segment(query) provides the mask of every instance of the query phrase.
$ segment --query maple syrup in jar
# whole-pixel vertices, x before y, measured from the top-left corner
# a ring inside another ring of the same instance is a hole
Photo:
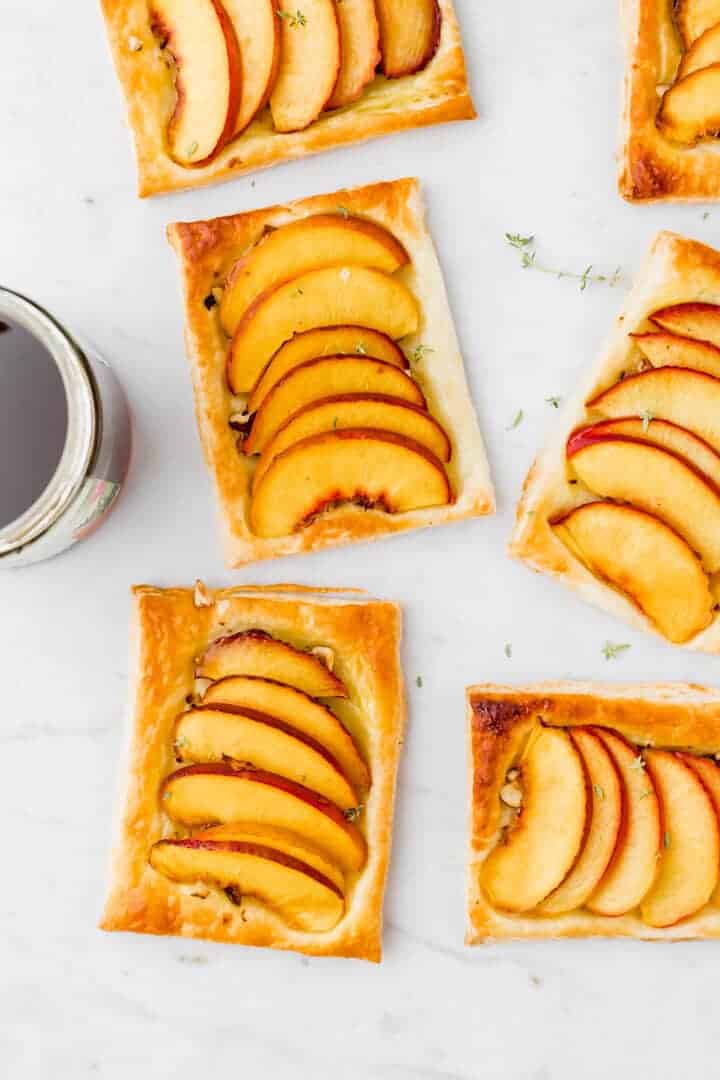
[[[88,535],[104,520],[119,494],[126,475],[130,449],[130,422],[124,395],[106,363],[91,351],[79,345],[51,315],[21,295],[0,287],[0,568],[22,565],[51,557]]]

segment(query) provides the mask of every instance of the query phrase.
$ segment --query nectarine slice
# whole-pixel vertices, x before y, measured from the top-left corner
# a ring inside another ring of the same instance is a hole
[[[343,107],[358,99],[366,86],[375,78],[375,70],[381,58],[379,47],[379,28],[374,0],[342,0],[337,9],[341,40],[341,68],[333,93],[326,107],[332,109]]]
[[[296,834],[282,829],[250,823],[206,827],[193,835],[205,840],[243,842],[261,845],[291,856],[310,866],[327,878],[340,890],[344,892],[344,876],[341,870],[321,852]]]
[[[294,445],[276,457],[254,490],[250,511],[250,524],[254,534],[265,537],[286,536],[307,524],[325,510],[339,503],[354,502],[392,514],[442,505],[452,502],[452,492],[442,463],[419,444],[391,433],[369,429],[344,429],[309,437]]]
[[[537,908],[543,915],[559,915],[581,907],[599,884],[613,856],[621,826],[623,811],[623,790],[618,769],[601,739],[590,730],[578,728],[569,731],[570,737],[583,759],[590,783],[589,793],[590,813],[589,827],[579,856],[565,879]]]
[[[720,378],[720,349],[715,345],[702,341],[668,332],[662,331],[652,333],[634,334],[630,335],[653,367],[673,366],[694,369]]]
[[[212,643],[198,663],[197,672],[198,677],[216,680],[235,675],[246,675],[275,680],[293,687],[313,697],[348,697],[348,692],[340,679],[330,671],[318,657],[256,629],[252,629],[220,638]]]
[[[694,432],[720,453],[720,379],[699,371],[667,366],[649,370],[627,377],[588,402],[588,408],[606,417],[617,418],[635,415],[648,415],[655,419],[663,419]]]
[[[272,230],[234,264],[228,276],[219,311],[222,327],[230,337],[250,305],[260,294],[277,285],[311,271],[341,264],[349,266],[366,266],[391,274],[409,261],[406,250],[387,229],[369,220],[337,213],[309,216]]]
[[[301,364],[311,360],[333,355],[355,355],[366,356],[383,361],[404,369],[409,368],[409,363],[402,349],[389,337],[381,332],[362,327],[341,326],[315,329],[298,334],[282,345],[273,357],[253,389],[248,400],[247,409],[252,413],[258,409],[269,392],[282,377]]]
[[[232,138],[242,133],[267,103],[276,78],[280,54],[280,27],[275,8],[275,0],[221,0],[232,23],[240,49],[242,76],[240,100],[234,123]]]
[[[720,569],[720,492],[706,477],[685,461],[670,451],[624,436],[599,436],[585,429],[568,441],[568,460],[575,474],[589,490],[601,496],[631,504],[661,519],[683,537],[700,556],[706,569],[711,573]]]
[[[677,72],[676,79],[680,80],[693,72],[720,62],[720,26],[716,23],[703,32],[694,40],[692,46],[684,53]],[[718,4],[718,20],[720,23],[720,4]]]
[[[709,28],[720,22],[720,0],[674,0],[673,9],[674,19],[686,50]]]
[[[379,21],[383,72],[389,79],[422,71],[436,53],[441,37],[441,12],[437,0],[376,0]]]
[[[632,600],[669,640],[678,643],[687,641],[709,625],[713,617],[714,599],[700,561],[685,541],[657,518],[631,507],[605,502],[593,502],[581,506],[551,523],[556,533],[580,561],[592,572]]]
[[[522,806],[516,823],[508,828],[505,838],[488,856],[481,869],[481,884],[490,902],[498,908],[517,913],[533,909],[564,880],[579,853],[585,832],[588,807],[585,770],[578,751],[565,731],[544,727],[530,743],[520,767],[523,796]]]
[[[395,277],[369,267],[338,265],[308,272],[263,293],[249,307],[236,328],[228,352],[228,382],[234,393],[249,393],[279,347],[295,334],[316,328],[350,324],[367,326],[397,339],[416,332],[420,323],[420,309],[416,299],[407,287]]]
[[[672,85],[663,96],[656,120],[657,127],[663,136],[669,140],[685,146],[693,146],[702,139],[720,133],[720,64],[716,63],[688,75]]]
[[[614,732],[596,727],[595,732],[601,739],[617,765],[623,783],[624,799],[623,819],[614,855],[607,870],[598,887],[585,904],[596,915],[619,916],[636,908],[651,887],[656,876],[661,836],[661,815],[653,777],[646,771],[644,758],[637,749]]]
[[[665,330],[720,347],[720,305],[703,302],[687,302],[668,306],[657,310],[650,316],[651,321]]]
[[[679,755],[660,750],[648,750],[645,755],[648,773],[652,776],[660,800],[663,826],[663,842],[658,873],[651,888],[642,901],[640,911],[642,920],[650,926],[663,927],[671,926],[696,912],[708,902],[717,884],[720,861],[720,835],[717,818],[709,794],[697,773],[687,765]]]
[[[320,849],[344,870],[358,871],[365,863],[366,847],[362,834],[333,803],[312,790],[283,777],[257,769],[237,768],[230,764],[214,764],[189,765],[166,777],[161,787],[162,807],[171,819],[191,827],[207,824],[255,823],[289,830],[305,838]]]
[[[629,417],[621,419],[602,421],[588,428],[580,429],[573,434],[572,439],[582,439],[595,435],[629,437],[671,451],[702,472],[716,487],[720,488],[720,455],[705,441],[686,429],[664,420],[644,420],[639,417]]]
[[[278,382],[267,395],[255,416],[248,436],[243,447],[245,453],[249,455],[263,451],[287,421],[303,408],[328,397],[351,394],[380,394],[421,407],[425,407],[425,398],[417,383],[410,376],[394,365],[363,356],[332,356],[309,361],[295,367]]]
[[[717,762],[708,758],[688,753],[681,755],[684,762],[697,774],[704,785],[709,795],[719,822],[720,822],[720,769]],[[715,889],[711,901],[716,905],[720,905],[720,883]]]
[[[241,96],[242,66],[238,43],[232,23],[220,0],[151,0],[150,19],[153,32],[174,58],[176,102],[167,130],[168,152],[179,165],[196,166],[205,164],[223,148],[233,132]]]
[[[371,428],[392,432],[414,441],[427,448],[439,461],[448,462],[451,455],[451,446],[447,434],[438,422],[423,408],[385,395],[346,394],[325,398],[306,406],[291,416],[267,444],[258,462],[253,478],[253,487],[258,484],[274,459],[295,443],[312,435],[349,428]]]
[[[208,763],[232,759],[288,778],[316,791],[343,809],[349,809],[358,805],[360,800],[335,759],[317,740],[284,722],[252,709],[231,705],[205,705],[186,711],[177,720],[173,747],[179,760],[187,762]]]
[[[318,117],[331,97],[339,74],[341,61],[339,28],[335,0],[303,0],[302,10],[278,6],[278,17],[281,22],[281,52],[279,70],[270,99],[270,109],[275,128],[279,133],[303,130]]]
[[[305,862],[287,854],[253,842],[222,840],[209,840],[197,836],[184,839],[158,841],[151,849],[150,862],[155,870],[174,881],[189,882],[201,881],[224,888],[232,888],[257,899],[275,911],[287,923],[305,932],[325,932],[337,925],[344,912],[344,899],[342,891],[333,881]]]
[[[231,705],[263,712],[291,725],[322,744],[335,758],[355,789],[362,793],[368,789],[370,782],[369,772],[351,735],[333,712],[329,708],[295,688],[267,679],[250,676],[229,676],[211,684],[203,696],[202,703],[208,705]]]

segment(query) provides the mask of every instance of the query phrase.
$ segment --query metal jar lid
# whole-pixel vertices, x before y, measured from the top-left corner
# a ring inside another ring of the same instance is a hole
[[[48,350],[61,376],[67,403],[67,433],[60,461],[48,485],[34,503],[19,517],[0,530],[0,557],[29,543],[46,531],[61,517],[83,484],[94,451],[97,432],[97,417],[94,390],[84,356],[73,340],[47,312],[19,294],[0,286],[0,322],[5,317],[26,329]]]

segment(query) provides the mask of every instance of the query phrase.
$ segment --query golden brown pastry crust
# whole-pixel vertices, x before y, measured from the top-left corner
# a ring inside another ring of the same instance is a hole
[[[405,723],[405,698],[399,657],[401,614],[393,603],[356,599],[344,592],[305,589],[300,586],[254,587],[208,590],[211,604],[197,608],[193,590],[134,586],[133,650],[136,669],[131,701],[133,724],[128,752],[126,796],[112,861],[109,893],[100,926],[105,929],[211,939],[231,943],[289,949],[313,955],[333,955],[380,961],[383,893],[390,852],[396,770]],[[329,646],[335,651],[335,670],[350,690],[350,701],[332,704],[354,736],[371,770],[372,785],[359,823],[368,841],[368,862],[358,878],[349,881],[346,915],[330,933],[307,933],[291,929],[263,905],[246,897],[241,907],[234,906],[216,889],[205,899],[193,895],[197,887],[172,882],[149,867],[148,855],[151,844],[174,831],[171,822],[162,812],[158,791],[161,780],[175,767],[172,746],[172,725],[194,687],[194,660],[214,638],[256,626],[302,647]]]
[[[191,364],[197,421],[206,460],[214,479],[224,537],[227,564],[233,568],[255,560],[297,553],[494,512],[495,502],[484,446],[471,401],[439,263],[426,224],[418,181],[405,179],[308,198],[290,204],[207,221],[169,225],[168,236],[180,259],[186,305],[186,345]],[[401,344],[411,350],[420,342],[428,348],[420,362],[413,365],[413,372],[427,398],[431,412],[447,430],[453,443],[453,458],[447,470],[457,499],[450,505],[395,515],[349,506],[326,513],[298,532],[275,540],[253,536],[248,527],[248,490],[253,467],[236,449],[236,435],[227,423],[233,409],[225,373],[228,341],[220,325],[217,306],[208,311],[202,302],[214,285],[221,283],[238,257],[261,238],[266,225],[278,226],[316,213],[337,212],[338,207],[387,227],[407,249],[412,263],[397,274],[421,301],[422,323],[419,333]]]
[[[685,749],[702,754],[720,753],[720,692],[710,688],[681,683],[638,684],[565,682],[560,681],[517,686],[481,684],[466,689],[470,754],[471,790],[467,944],[477,944],[488,940],[603,936],[670,941],[720,937],[720,909],[707,906],[696,915],[663,930],[647,926],[634,913],[606,918],[582,909],[560,916],[515,915],[493,909],[483,894],[479,881],[482,863],[497,843],[500,831],[500,792],[508,771],[518,759],[529,733],[538,722],[556,726],[595,725],[614,729],[639,746]]]
[[[202,186],[238,176],[286,160],[402,130],[454,120],[471,119],[476,115],[469,92],[458,23],[451,0],[439,0],[443,18],[441,40],[435,57],[422,72],[396,80],[376,79],[358,101],[344,108],[323,114],[304,131],[283,134],[274,131],[267,107],[249,128],[206,166],[186,169],[175,163],[166,152],[165,127],[175,99],[172,78],[149,27],[148,0],[101,0],[116,70],[125,95],[130,125],[134,136],[141,197]],[[135,39],[143,45],[142,49],[133,51],[128,43]]]
[[[655,328],[646,320],[649,314],[666,305],[695,300],[720,304],[720,252],[671,232],[661,232],[656,237],[642,266],[604,350],[561,411],[556,428],[546,446],[536,458],[526,478],[509,547],[509,554],[524,561],[537,571],[550,574],[574,588],[587,600],[617,616],[636,628],[660,634],[654,624],[625,596],[604,583],[584,567],[552,530],[547,521],[586,501],[587,497],[568,482],[565,449],[568,436],[586,420],[585,402],[615,382],[628,367],[635,349],[629,333]],[[681,647],[712,653],[720,652],[720,619],[717,613],[710,626]]]
[[[720,197],[720,158],[716,140],[708,140],[694,147],[685,147],[671,142],[660,133],[655,122],[661,99],[658,89],[663,78],[663,30],[667,33],[671,0],[622,0],[623,33],[625,48],[625,99],[623,123],[623,143],[620,163],[619,188],[623,197],[630,201],[706,201]]]

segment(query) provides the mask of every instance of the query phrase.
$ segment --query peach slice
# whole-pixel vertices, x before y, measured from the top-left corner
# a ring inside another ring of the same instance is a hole
[[[262,293],[247,310],[236,328],[228,352],[228,380],[231,390],[236,393],[250,392],[276,351],[295,334],[316,328],[352,324],[366,326],[384,333],[396,340],[416,332],[420,324],[420,310],[417,300],[406,286],[396,278],[370,267],[338,265],[308,272]]]
[[[720,62],[720,26],[716,23],[703,32],[694,42],[684,55],[678,68],[676,77],[678,81],[693,72]],[[718,9],[718,19],[720,22],[720,3]]]
[[[592,572],[632,600],[669,640],[678,643],[687,641],[709,625],[713,617],[714,603],[708,580],[699,560],[683,539],[656,518],[632,507],[605,502],[593,502],[581,506],[551,523],[555,532],[577,558]]]
[[[202,705],[232,705],[263,712],[289,724],[324,745],[337,761],[355,789],[364,794],[370,787],[370,773],[352,736],[331,709],[299,690],[275,681],[254,676],[228,676],[210,685],[203,696]]]
[[[667,332],[656,332],[630,335],[653,367],[673,366],[694,369],[720,378],[720,348],[705,341],[701,341]]]
[[[659,518],[681,535],[700,556],[706,569],[711,573],[720,569],[720,491],[701,473],[670,451],[626,437],[614,436],[600,436],[585,429],[570,438],[567,449],[568,459],[575,474],[589,490],[603,497],[628,503]]]
[[[595,436],[612,436],[629,437],[670,451],[685,460],[705,475],[716,487],[720,488],[720,455],[706,442],[684,428],[663,420],[644,420],[639,417],[630,417],[621,419],[602,421],[587,428],[579,429],[572,436],[572,440]]]
[[[653,780],[660,799],[663,824],[663,845],[658,873],[651,888],[642,901],[640,911],[642,920],[650,926],[659,927],[671,926],[696,912],[708,902],[717,884],[720,865],[720,830],[711,799],[698,774],[686,764],[680,756],[667,751],[649,750],[646,754],[647,769]]]
[[[522,807],[516,822],[508,828],[505,838],[489,855],[481,869],[481,884],[488,898],[496,908],[518,913],[533,909],[562,882],[575,862],[585,834],[588,805],[585,770],[578,751],[566,732],[552,728],[543,728],[527,749],[520,768],[523,793]]]
[[[720,22],[720,0],[674,0],[673,11],[675,22],[686,50],[709,28]]]
[[[249,823],[222,825],[205,828],[193,835],[204,840],[246,842],[270,848],[299,860],[318,871],[339,889],[344,892],[344,876],[341,870],[324,856],[319,850],[295,834],[283,829]]]
[[[220,0],[151,0],[150,19],[152,31],[174,58],[176,101],[167,132],[169,153],[177,163],[184,166],[197,166],[205,164],[219,152],[232,135],[241,95],[242,67],[238,43],[232,23]]]
[[[379,508],[389,514],[444,505],[452,501],[452,492],[442,463],[419,444],[389,432],[351,428],[317,435],[304,439],[276,457],[254,490],[250,513],[250,525],[255,534],[264,537],[286,536],[308,524],[323,511],[340,503],[355,502],[365,507]]]
[[[232,23],[240,49],[242,69],[242,82],[240,100],[234,123],[233,137],[242,133],[267,103],[276,78],[280,54],[280,26],[276,13],[274,0],[221,0]]]
[[[176,754],[180,761],[203,763],[223,761],[229,759],[251,765],[265,771],[277,773],[316,791],[343,809],[356,807],[360,800],[334,758],[319,742],[292,726],[258,711],[234,705],[206,705],[182,713],[176,724],[174,744]]]
[[[663,96],[656,120],[657,127],[663,136],[669,140],[685,146],[693,146],[702,139],[716,134],[720,129],[720,64],[714,64],[688,75],[672,85]]]
[[[688,302],[669,306],[655,311],[650,317],[651,321],[665,330],[720,347],[720,306],[711,303],[697,302]]]
[[[342,890],[331,880],[307,863],[280,851],[252,842],[224,840],[209,840],[197,836],[184,839],[159,841],[151,848],[150,863],[155,870],[174,881],[185,882],[204,882],[254,897],[275,911],[287,923],[305,932],[327,932],[337,925],[344,913],[344,898]]]
[[[597,728],[593,730],[600,738],[614,760],[622,779],[624,794],[624,806],[623,819],[614,855],[602,880],[585,905],[594,913],[609,916],[619,916],[636,908],[653,884],[657,870],[661,836],[661,815],[653,777],[646,771],[644,759],[637,749],[614,732]]]
[[[309,216],[272,230],[234,264],[228,277],[219,310],[221,323],[228,336],[233,335],[241,319],[255,299],[272,287],[311,271],[339,265],[371,267],[390,275],[410,261],[404,248],[387,229],[371,221],[338,213]]]
[[[332,109],[343,107],[358,99],[366,86],[375,79],[375,70],[381,58],[379,47],[379,28],[374,0],[342,0],[337,9],[341,40],[341,69],[334,91],[326,107]]]
[[[587,407],[608,418],[648,415],[655,419],[667,420],[700,436],[720,453],[720,380],[702,372],[677,367],[664,367],[645,371],[620,381],[587,403]]]
[[[379,22],[383,72],[389,78],[413,74],[423,69],[434,57],[440,42],[442,18],[438,0],[376,0]]]
[[[340,35],[335,0],[303,0],[302,10],[285,9],[279,3],[278,16],[281,22],[281,53],[278,74],[270,99],[271,115],[276,131],[288,133],[305,129],[320,115],[332,95],[341,68]]]
[[[253,629],[219,638],[212,643],[198,662],[197,673],[199,677],[216,680],[235,675],[255,676],[287,684],[312,697],[348,697],[347,689],[339,678],[331,672],[317,656],[277,639],[262,631]]]
[[[312,435],[350,428],[370,428],[392,432],[414,441],[427,448],[439,461],[448,462],[451,455],[451,444],[443,428],[428,412],[418,406],[381,394],[348,394],[325,398],[304,407],[294,414],[267,444],[258,462],[253,478],[253,487],[257,485],[275,458],[295,443]]]
[[[589,828],[580,854],[564,881],[538,906],[538,911],[545,915],[559,915],[581,907],[597,887],[606,871],[615,850],[623,815],[623,794],[619,771],[610,754],[597,734],[587,729],[577,728],[568,732],[582,758],[590,781],[589,795],[591,810]]]
[[[309,361],[294,368],[278,382],[268,394],[254,417],[251,429],[243,447],[245,453],[249,455],[263,451],[287,421],[301,409],[328,397],[351,394],[380,394],[424,408],[425,398],[417,383],[407,374],[396,366],[369,357],[355,356],[332,356]]]
[[[705,757],[698,756],[691,754],[681,754],[683,761],[697,774],[704,785],[711,799],[716,816],[720,822],[720,769],[717,762]],[[716,888],[711,899],[716,906],[720,904],[720,883]]]
[[[269,392],[282,377],[301,364],[311,360],[333,355],[359,355],[374,358],[407,370],[410,365],[402,349],[390,338],[381,332],[362,327],[340,326],[316,329],[295,335],[276,352],[250,394],[247,406],[248,411],[252,413],[258,409]]]
[[[287,830],[305,838],[345,871],[359,871],[365,863],[366,845],[362,834],[333,803],[310,789],[278,775],[255,769],[236,768],[230,764],[200,764],[187,766],[166,777],[161,788],[162,807],[171,819],[190,827],[208,824],[226,824],[250,822]]]

